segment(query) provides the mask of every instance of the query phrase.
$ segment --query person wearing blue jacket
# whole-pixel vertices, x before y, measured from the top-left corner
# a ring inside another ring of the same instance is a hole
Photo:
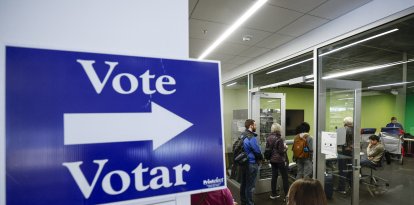
[[[242,137],[245,136],[243,143],[243,147],[244,151],[248,154],[248,158],[249,160],[248,164],[242,167],[242,178],[240,188],[240,196],[242,205],[253,205],[253,193],[255,188],[257,173],[258,175],[259,164],[263,159],[260,148],[258,144],[255,132],[256,130],[256,124],[254,120],[248,119],[245,123],[246,130],[242,133]]]
[[[398,121],[396,117],[392,117],[391,120],[392,121],[385,126],[388,127],[397,127],[401,129],[402,130],[404,130],[403,127]]]

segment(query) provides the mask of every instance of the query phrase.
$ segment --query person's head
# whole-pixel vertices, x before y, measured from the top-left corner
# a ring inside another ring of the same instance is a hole
[[[274,133],[281,134],[282,130],[281,129],[281,125],[277,123],[273,123],[271,127],[271,132]]]
[[[344,125],[344,126],[351,127],[353,126],[353,118],[351,117],[345,117],[343,121]]]
[[[256,125],[255,121],[251,119],[247,119],[245,122],[245,128],[253,132],[257,131],[256,130]]]
[[[371,144],[376,145],[379,141],[379,137],[376,135],[371,135],[369,138]]]
[[[302,122],[299,126],[296,127],[296,134],[307,133],[309,133],[310,129],[310,125],[306,122]]]
[[[396,117],[392,117],[391,120],[392,123],[397,123],[398,121]]]
[[[320,182],[317,180],[309,178],[304,178],[306,179],[299,179],[294,182],[291,186],[288,193],[287,198],[287,204],[290,205],[327,205],[327,200],[322,186]]]

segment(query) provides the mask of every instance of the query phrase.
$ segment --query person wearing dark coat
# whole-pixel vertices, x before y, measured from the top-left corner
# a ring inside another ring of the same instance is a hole
[[[279,171],[282,177],[283,183],[283,187],[285,195],[287,194],[289,189],[287,169],[288,165],[287,155],[286,150],[287,152],[287,146],[281,136],[281,127],[278,123],[274,123],[271,128],[271,132],[268,136],[266,142],[266,149],[271,149],[271,155],[270,162],[272,169],[271,189],[271,193],[270,198],[275,199],[280,197],[280,194],[276,193],[276,187],[278,175]]]

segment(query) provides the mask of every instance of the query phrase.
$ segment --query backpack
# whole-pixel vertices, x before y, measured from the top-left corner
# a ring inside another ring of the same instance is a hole
[[[247,154],[244,150],[243,146],[244,142],[244,140],[246,137],[247,136],[242,136],[237,139],[233,145],[233,160],[236,164],[243,165],[247,164],[248,160]]]
[[[304,136],[303,138],[299,136],[299,134],[294,138],[294,142],[292,148],[293,154],[293,158],[296,159],[309,158],[310,154],[309,153],[309,148],[307,142],[307,140]],[[305,134],[308,138],[309,136],[310,135]]]

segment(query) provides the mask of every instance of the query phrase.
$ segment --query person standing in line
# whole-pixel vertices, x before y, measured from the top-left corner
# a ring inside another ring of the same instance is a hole
[[[321,184],[318,180],[310,178],[306,178],[304,179],[299,179],[294,182],[291,186],[288,193],[287,200],[287,205],[327,205],[327,201],[325,193]]]
[[[271,188],[271,193],[270,198],[275,199],[280,197],[280,194],[276,194],[276,187],[278,175],[280,171],[283,181],[283,185],[285,196],[288,192],[289,188],[287,170],[288,163],[287,158],[286,152],[287,150],[287,146],[281,136],[281,131],[282,133],[281,127],[278,123],[274,123],[271,127],[271,132],[268,136],[266,142],[266,149],[271,150],[271,156],[270,161],[272,169]]]
[[[311,178],[312,176],[312,167],[313,139],[309,134],[310,129],[310,125],[306,122],[302,122],[296,129],[296,136],[294,139],[294,145],[293,143],[292,149],[294,153],[294,161],[296,162],[298,170],[297,172],[296,179],[305,178]],[[297,151],[299,147],[300,151]]]
[[[354,132],[353,125],[353,118],[351,117],[345,117],[343,121],[346,132],[346,139],[345,143],[342,147],[342,154],[349,156],[352,156],[354,139],[353,136]]]
[[[339,174],[341,177],[339,179],[338,192],[343,193],[341,194],[346,194],[346,186],[345,188],[346,181],[347,179],[352,187],[352,172],[349,171],[349,167],[347,167],[348,164],[352,164],[353,152],[353,146],[354,140],[353,136],[354,132],[353,125],[353,118],[351,117],[345,117],[343,121],[344,125],[346,131],[345,144],[340,146],[341,148],[341,154],[345,156],[346,157],[338,159],[338,166]]]
[[[255,120],[249,119],[245,121],[245,126],[246,130],[241,135],[246,137],[243,142],[243,150],[247,153],[248,159],[248,164],[241,168],[242,176],[240,188],[240,196],[242,205],[253,205],[253,194],[255,187],[257,174],[258,174],[259,163],[263,160],[263,155],[262,157],[261,151],[256,138],[257,134],[255,134],[256,129],[256,125]]]

